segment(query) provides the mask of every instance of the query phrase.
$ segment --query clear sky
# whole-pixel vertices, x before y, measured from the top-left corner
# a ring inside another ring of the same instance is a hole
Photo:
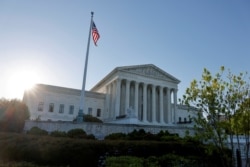
[[[229,69],[235,74],[242,72],[250,72],[250,0],[209,0],[205,1],[193,0],[95,0],[0,0],[0,96],[8,99],[15,98],[22,99],[24,89],[34,82],[72,88],[81,89],[91,13],[89,12],[94,11],[94,20],[101,37],[98,42],[98,47],[95,47],[91,40],[86,86],[86,90],[90,89],[99,81],[117,66],[123,66],[145,64],[153,64],[182,81],[179,85],[178,98],[182,96],[192,80],[201,78],[202,71],[205,67],[213,73],[217,73],[222,65]]]

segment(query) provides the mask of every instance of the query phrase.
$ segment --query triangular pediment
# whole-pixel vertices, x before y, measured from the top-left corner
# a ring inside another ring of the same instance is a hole
[[[107,82],[111,79],[119,75],[120,71],[122,73],[128,73],[134,75],[139,75],[144,77],[151,78],[159,80],[161,80],[169,82],[176,84],[179,84],[180,82],[181,81],[156,66],[152,64],[148,64],[144,65],[139,65],[127,66],[117,67],[112,71],[98,83],[90,90],[95,91],[101,87]]]
[[[162,70],[154,65],[150,64],[146,64],[148,65],[140,65],[132,66],[118,67],[118,71],[122,71],[144,76],[149,77],[161,79],[175,82],[179,83],[180,81],[176,78]]]

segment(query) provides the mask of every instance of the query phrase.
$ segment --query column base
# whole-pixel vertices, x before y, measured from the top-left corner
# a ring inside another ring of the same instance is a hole
[[[160,122],[155,121],[151,122],[151,124],[159,126],[160,125],[162,124],[158,123]]]
[[[151,123],[147,121],[142,121],[142,124],[145,124],[150,125]]]

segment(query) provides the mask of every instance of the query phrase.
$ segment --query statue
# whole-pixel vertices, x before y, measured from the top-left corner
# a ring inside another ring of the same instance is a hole
[[[135,112],[132,106],[130,106],[127,110],[127,112],[126,117],[129,118],[136,118]]]

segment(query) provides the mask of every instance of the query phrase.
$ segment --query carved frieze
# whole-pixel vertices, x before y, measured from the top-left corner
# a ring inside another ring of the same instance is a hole
[[[163,72],[157,70],[152,67],[143,67],[139,68],[129,68],[124,70],[126,71],[142,75],[149,76],[156,78],[166,79],[170,79],[165,75],[167,74],[161,73]]]

